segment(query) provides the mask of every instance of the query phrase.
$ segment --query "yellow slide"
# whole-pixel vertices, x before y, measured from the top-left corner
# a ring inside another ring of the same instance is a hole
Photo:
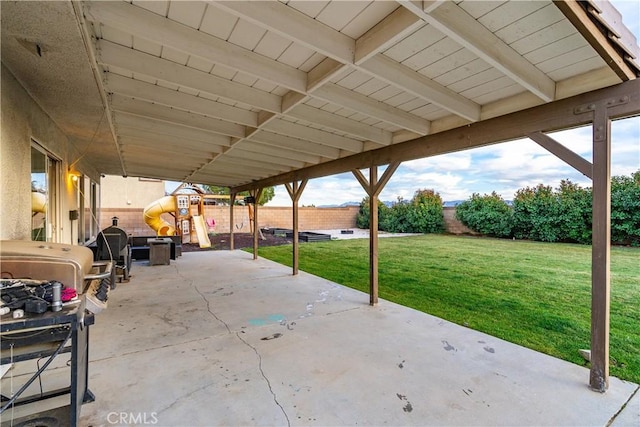
[[[204,220],[204,216],[193,216],[193,221],[197,236],[200,248],[207,248],[211,247],[211,243],[208,236],[207,227]]]
[[[47,202],[46,195],[38,192],[32,191],[32,213],[46,213],[47,207]]]
[[[146,207],[143,214],[145,223],[152,228],[156,232],[158,236],[171,236],[175,234],[175,227],[165,220],[161,218],[161,213],[170,212],[172,213],[176,211],[176,200],[174,196],[165,196],[153,202]]]

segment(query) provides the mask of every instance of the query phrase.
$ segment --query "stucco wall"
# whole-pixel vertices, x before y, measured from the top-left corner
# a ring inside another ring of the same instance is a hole
[[[31,99],[27,97],[8,70],[3,66],[1,70],[1,112],[0,177],[0,239],[25,239],[30,237],[31,223],[31,202],[30,149],[28,108],[24,108],[25,102],[30,103]]]
[[[61,130],[27,93],[7,68],[3,65],[0,72],[2,93],[1,99],[0,190],[0,239],[31,239],[31,140],[33,139],[60,161],[58,212],[59,226],[53,241],[67,243],[71,243],[72,229],[74,238],[78,236],[78,221],[70,222],[68,211],[78,209],[75,187],[66,172],[68,167],[68,158],[76,158],[80,157]],[[95,177],[95,171],[83,170],[82,161],[75,165],[76,170],[82,173],[88,173]]]
[[[164,196],[165,192],[164,181],[130,177],[126,178],[119,176],[108,175],[101,179],[101,204],[102,208],[118,208],[122,207],[131,208],[144,208],[154,201]],[[101,222],[102,226],[106,223]]]

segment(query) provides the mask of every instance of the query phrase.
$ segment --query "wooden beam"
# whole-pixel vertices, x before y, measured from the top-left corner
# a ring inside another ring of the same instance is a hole
[[[315,164],[320,162],[321,157],[318,156],[284,148],[277,148],[266,144],[262,144],[249,138],[236,148],[256,153],[268,155],[278,156],[289,159],[300,161],[309,164]]]
[[[265,130],[292,137],[298,138],[354,153],[358,153],[362,151],[363,147],[363,142],[355,139],[345,137],[335,134],[301,125],[280,119],[275,119],[263,126]]]
[[[577,1],[556,0],[552,1],[578,31],[597,52],[607,65],[624,81],[635,79],[637,71],[633,70],[625,61],[623,56],[613,47],[606,35],[602,33],[595,23],[591,21],[585,9]]]
[[[359,122],[316,108],[311,107],[307,105],[300,104],[289,111],[287,115],[296,118],[314,123],[361,138],[383,145],[389,145],[392,141],[392,136],[391,132]]]
[[[296,168],[304,167],[305,162],[298,161],[290,159],[277,155],[266,155],[239,148],[235,148],[234,150],[226,155],[224,159],[238,159],[239,161],[244,160],[252,160],[262,162],[266,164],[278,165],[285,169],[285,167]]]
[[[374,54],[406,34],[417,25],[418,19],[409,19],[404,13],[394,13],[392,18],[386,19],[374,36],[367,38],[366,51],[361,51],[359,62],[355,64],[356,41],[346,35],[323,24],[314,19],[303,14],[281,2],[256,2],[250,3],[233,1],[231,2],[214,2],[216,6],[295,42],[305,46],[328,57],[308,75],[307,91],[311,93],[332,76],[350,66],[366,71],[374,76],[424,99],[472,121],[478,120],[480,115],[480,107],[471,101],[418,73],[392,61],[385,62]],[[401,33],[389,34],[390,28]],[[398,74],[402,75],[402,79],[398,79]]]
[[[96,42],[98,51],[98,63],[105,65],[111,65],[153,78],[196,90],[215,96],[219,96],[228,100],[241,102],[263,110],[280,113],[282,99],[278,96],[238,83],[164,59],[119,45],[102,39]]]
[[[332,83],[328,83],[314,91],[312,96],[367,115],[374,117],[387,123],[390,123],[413,131],[422,135],[429,134],[429,121],[384,103],[347,89]]]
[[[394,162],[389,164],[382,176],[376,184],[374,189],[374,193],[377,197],[384,188],[401,163],[402,162]]]
[[[340,150],[335,148],[288,136],[262,130],[260,130],[251,136],[250,140],[262,142],[271,146],[278,147],[327,158],[334,159],[338,158],[340,155]]]
[[[546,102],[552,101],[555,96],[555,82],[494,34],[454,2],[435,3],[431,2],[425,3],[430,13],[424,12],[424,5],[421,11],[416,10],[415,5],[420,3],[409,1],[399,1],[430,24],[446,35],[474,53],[479,57]]]
[[[611,123],[605,103],[599,103],[595,108],[593,120],[593,210],[592,233],[592,293],[591,316],[591,355],[590,386],[594,391],[605,392],[609,385],[609,327],[610,305],[610,214],[611,176],[610,172],[611,154]]]
[[[158,148],[163,151],[171,153],[176,156],[181,154],[188,150],[194,153],[199,153],[207,156],[212,153],[219,153],[223,151],[224,146],[222,146],[183,139],[179,140],[179,144],[175,143],[175,139],[169,137],[163,144],[163,140],[155,137],[157,135],[135,129],[131,129],[132,134],[138,134],[138,136],[133,136],[129,135],[125,127],[119,135],[119,141],[122,146],[135,146],[149,150]]]
[[[244,137],[246,130],[245,126],[234,123],[197,114],[141,100],[115,94],[111,96],[111,102],[112,110],[148,118],[164,122],[173,125],[178,125],[228,136],[239,137]]]
[[[372,57],[361,65],[362,69],[373,76],[399,88],[415,96],[423,99],[470,121],[476,121],[480,120],[481,107],[476,103],[428,78],[404,65],[400,64],[384,55],[379,54]]]
[[[292,200],[292,209],[293,245],[292,255],[293,275],[297,275],[299,271],[299,238],[298,234],[299,230],[299,222],[298,205],[300,197],[308,181],[304,180],[300,182],[296,181],[292,183],[285,183],[285,186]]]
[[[238,192],[259,186],[271,186],[302,179],[309,179],[341,173],[355,169],[363,169],[373,165],[383,165],[398,161],[412,160],[489,145],[525,137],[533,132],[548,132],[591,124],[593,118],[590,111],[574,111],[576,106],[598,102],[604,99],[622,99],[626,101],[608,108],[610,120],[640,114],[640,79],[635,79],[624,83],[534,107],[495,118],[473,123],[453,129],[342,158],[243,185],[237,187]]]
[[[217,1],[212,4],[230,13],[277,34],[338,61],[349,63],[353,62],[355,47],[355,41],[348,36],[310,17],[283,3],[277,2],[249,2],[227,1]]]
[[[591,163],[576,153],[570,150],[546,134],[539,132],[533,132],[528,135],[528,137],[545,149],[559,158],[587,177],[592,178],[593,167]]]
[[[306,73],[295,68],[268,58],[252,51],[225,41],[129,3],[125,2],[92,2],[84,5],[88,21],[96,23],[102,23],[111,27],[128,33],[203,59],[208,61],[226,66],[290,89],[302,92],[306,91]]]
[[[355,63],[359,65],[378,53],[384,50],[418,29],[425,24],[416,16],[405,8],[400,7],[390,14],[359,38],[356,41]]]
[[[116,93],[139,99],[143,99],[147,101],[201,114],[212,117],[252,127],[257,127],[257,113],[217,102],[160,86],[111,73],[105,73],[106,84],[109,92]]]
[[[369,215],[370,235],[369,240],[370,246],[369,261],[370,303],[372,306],[378,303],[378,260],[379,256],[378,243],[378,197],[380,193],[400,164],[400,162],[394,162],[387,167],[381,179],[378,179],[378,166],[371,166],[369,169],[369,179],[358,169],[353,169],[352,172],[367,194],[369,198]]]
[[[374,191],[374,188],[377,184],[378,179],[377,174],[378,170],[376,165],[369,168],[369,182],[371,187],[370,204],[370,236],[369,240],[370,251],[369,255],[370,259],[369,267],[370,295],[370,305],[372,306],[378,304],[379,282],[379,276],[378,272],[379,262],[379,249],[378,226],[378,193]]]
[[[251,190],[251,194],[254,198],[255,203],[253,205],[253,258],[255,261],[258,257],[258,237],[260,233],[259,225],[258,220],[258,208],[259,204],[258,202],[261,196],[263,188]],[[251,208],[251,205],[248,206]]]
[[[230,223],[229,228],[230,226],[230,249],[231,251],[235,250],[234,241],[234,230],[235,226],[234,213],[234,207],[237,194],[236,192],[230,191],[230,213],[229,217]]]
[[[163,121],[147,117],[134,115],[118,111],[115,115],[115,121],[121,134],[144,137],[146,131],[151,135],[155,134],[160,141],[172,142],[178,145],[183,140],[228,147],[230,144],[230,137],[201,129],[197,129],[186,126],[175,124],[170,124]],[[128,130],[124,133],[125,129],[137,130],[143,132],[131,132]]]

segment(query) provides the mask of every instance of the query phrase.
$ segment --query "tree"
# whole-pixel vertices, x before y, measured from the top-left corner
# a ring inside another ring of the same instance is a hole
[[[367,195],[362,201],[360,205],[358,213],[356,217],[356,226],[362,229],[366,229],[370,228],[370,199]],[[386,221],[386,217],[388,213],[389,208],[382,202],[378,200],[378,230],[384,230],[383,225]]]
[[[410,232],[419,233],[439,233],[445,231],[445,226],[443,210],[443,202],[439,194],[432,189],[416,190],[411,203],[411,209],[409,213]]]
[[[559,240],[566,241],[572,241],[584,244],[590,244],[592,240],[592,192],[590,188],[583,188],[569,180],[562,180],[558,188],[556,193],[558,200],[558,217],[557,221],[559,228]]]
[[[475,192],[468,200],[463,202],[456,207],[456,218],[469,228],[484,235],[499,237],[510,237],[512,232],[513,224],[513,211],[503,199],[497,193],[493,192],[489,195],[485,195],[481,196]]]
[[[399,197],[396,203],[390,208],[380,201],[378,201],[378,230],[399,233],[435,233],[444,231],[445,228],[442,201],[441,197],[433,190],[417,190],[412,200],[408,202]],[[359,211],[356,219],[356,223],[359,228],[369,228],[369,198],[365,197],[361,203]]]
[[[386,231],[397,233],[402,233],[411,232],[410,216],[411,206],[410,202],[406,201],[401,197],[398,197],[397,201],[389,208],[387,208],[387,213],[382,221],[380,221],[380,229]]]
[[[640,246],[640,169],[629,176],[613,176],[611,184],[611,242],[629,244],[635,246]]]

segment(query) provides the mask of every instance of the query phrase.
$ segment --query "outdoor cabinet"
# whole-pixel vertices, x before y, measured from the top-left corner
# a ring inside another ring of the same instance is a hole
[[[154,265],[170,265],[171,246],[172,240],[169,238],[153,238],[147,240],[149,247],[149,264],[153,266]]]

